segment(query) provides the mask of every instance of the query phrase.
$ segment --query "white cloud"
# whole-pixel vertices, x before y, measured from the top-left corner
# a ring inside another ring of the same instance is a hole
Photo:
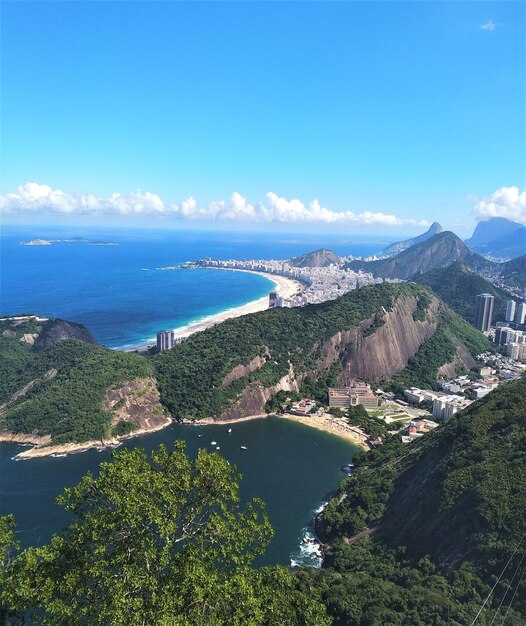
[[[526,190],[521,192],[518,187],[512,186],[510,187],[503,187],[494,192],[489,198],[484,198],[475,205],[474,210],[476,218],[480,221],[485,221],[493,217],[503,217],[526,225]]]
[[[0,213],[19,213],[38,212],[46,214],[137,215],[169,215],[186,220],[252,222],[258,223],[331,224],[356,224],[397,226],[406,225],[429,225],[425,220],[404,219],[392,214],[366,211],[361,213],[355,213],[351,211],[334,211],[322,206],[317,199],[306,205],[298,199],[289,200],[272,192],[266,193],[266,201],[251,204],[239,192],[234,192],[229,200],[216,200],[201,206],[192,196],[177,204],[167,204],[156,194],[139,190],[128,194],[114,193],[108,198],[104,199],[91,194],[74,193],[68,194],[45,185],[30,182],[17,188],[17,193],[0,195]]]
[[[479,28],[482,30],[491,32],[495,30],[496,29],[498,25],[495,23],[490,19],[487,22],[480,24]]]

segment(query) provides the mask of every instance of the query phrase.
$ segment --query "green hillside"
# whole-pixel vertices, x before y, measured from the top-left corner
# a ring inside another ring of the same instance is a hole
[[[45,349],[38,349],[27,343],[20,341],[20,336],[34,330],[34,322],[29,322],[16,326],[15,337],[0,336],[0,404],[0,430],[16,433],[31,433],[39,435],[51,435],[54,443],[79,442],[107,437],[110,430],[111,415],[103,410],[102,402],[108,388],[132,379],[154,375],[152,364],[146,359],[137,355],[113,351],[75,339],[63,340]]]
[[[358,326],[363,320],[375,319],[373,326],[365,331],[364,335],[371,335],[371,329],[382,328],[385,312],[391,310],[399,297],[407,295],[417,298],[422,307],[415,312],[416,317],[423,315],[432,295],[425,288],[412,284],[391,284],[385,283],[353,291],[336,300],[301,308],[288,309],[280,308],[230,320],[191,337],[183,343],[153,357],[163,403],[174,417],[199,418],[221,415],[244,389],[252,385],[273,386],[289,372],[289,363],[293,367],[295,375],[308,374],[304,382],[306,392],[315,394],[318,386],[325,395],[326,385],[338,383],[339,362],[331,370],[323,369],[318,361],[322,354],[323,344],[337,333]],[[440,314],[439,335],[433,343],[433,336],[426,340],[432,345],[445,341],[445,347],[434,353],[432,359],[413,368],[415,382],[424,384],[437,373],[437,368],[453,359],[455,352],[454,339],[464,342],[474,356],[489,347],[487,339],[454,313],[445,310]],[[266,360],[262,367],[225,385],[223,380],[236,366],[245,365],[259,355]]]
[[[514,606],[507,622],[500,613],[498,624],[522,624],[519,613],[526,617],[526,579],[518,583],[526,548],[526,543],[521,541],[526,535],[526,382],[524,377],[502,387],[449,420],[445,425],[412,444],[403,445],[396,437],[380,448],[355,460],[355,473],[341,483],[338,493],[326,509],[319,530],[333,545],[332,565],[339,574],[340,593],[326,588],[326,597],[332,597],[334,615],[345,614],[349,596],[363,589],[365,596],[354,598],[354,612],[362,615],[374,598],[375,611],[393,616],[388,623],[413,624],[469,624],[503,568],[510,560],[484,616],[493,616],[501,600],[507,597],[503,611],[509,605],[516,590]],[[424,618],[431,605],[436,605],[435,618]],[[373,623],[359,619],[335,622],[352,624]],[[366,537],[356,542],[358,533]],[[328,580],[336,580],[332,570]]]
[[[513,296],[502,289],[492,285],[489,281],[478,275],[463,263],[459,261],[452,264],[448,267],[432,270],[414,279],[418,283],[427,285],[432,288],[434,292],[456,312],[473,325],[475,316],[476,296],[481,293],[489,293],[495,296],[494,309],[494,320],[504,320],[505,315],[506,301]]]

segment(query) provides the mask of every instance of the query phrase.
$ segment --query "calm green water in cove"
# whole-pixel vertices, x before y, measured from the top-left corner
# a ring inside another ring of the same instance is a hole
[[[216,449],[209,442],[216,441],[222,455],[237,466],[243,477],[241,484],[241,498],[246,501],[257,495],[266,502],[268,515],[277,533],[263,558],[259,559],[258,564],[290,564],[292,557],[298,552],[302,531],[313,517],[315,510],[322,504],[344,476],[340,468],[349,462],[359,449],[346,441],[319,430],[280,418],[272,418],[232,424],[232,433],[228,433],[228,426],[190,426],[174,425],[160,432],[127,441],[121,446],[131,448],[139,445],[149,451],[163,443],[171,449],[175,440],[180,439],[186,441],[188,453],[193,457],[199,448]],[[69,515],[55,504],[55,498],[66,487],[74,485],[89,471],[96,473],[100,462],[110,460],[110,451],[91,451],[59,458],[47,458],[16,462],[10,460],[22,448],[11,444],[0,444],[0,514],[14,513],[17,519],[18,537],[24,545],[36,545],[47,541],[53,532],[59,531],[70,519]],[[242,445],[247,447],[246,451],[239,449]]]

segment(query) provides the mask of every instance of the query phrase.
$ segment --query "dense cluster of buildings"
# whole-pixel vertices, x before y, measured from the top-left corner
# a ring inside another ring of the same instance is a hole
[[[483,293],[476,296],[475,327],[492,337],[504,354],[517,361],[526,361],[526,303],[509,300],[506,305],[505,320],[496,322],[495,328],[492,326],[494,295]]]
[[[322,302],[335,299],[350,291],[364,286],[383,282],[382,278],[375,278],[372,274],[361,271],[356,272],[350,269],[343,269],[341,265],[334,264],[326,267],[296,267],[288,261],[274,260],[230,260],[224,261],[207,258],[197,262],[197,266],[262,272],[286,277],[300,282],[304,285],[302,291],[290,298],[282,298],[277,294],[271,295],[271,305],[281,307],[293,307]]]

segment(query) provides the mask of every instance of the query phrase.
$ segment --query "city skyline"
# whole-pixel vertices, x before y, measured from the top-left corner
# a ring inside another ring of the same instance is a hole
[[[524,132],[524,5],[520,3],[472,2],[444,3],[366,2],[109,3],[7,2],[3,5],[2,171],[0,205],[5,223],[33,222],[216,227],[347,230],[351,233],[417,233],[435,221],[462,235],[470,235],[477,221],[499,215],[526,224]]]

